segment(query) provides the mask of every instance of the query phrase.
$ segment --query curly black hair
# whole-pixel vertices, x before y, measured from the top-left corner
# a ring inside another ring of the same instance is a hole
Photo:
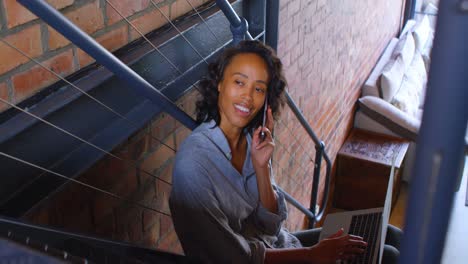
[[[252,53],[259,55],[265,62],[268,68],[269,81],[268,82],[267,96],[268,104],[272,110],[273,117],[277,119],[282,108],[285,102],[284,91],[287,84],[283,71],[282,64],[273,49],[258,41],[242,41],[237,45],[225,50],[216,61],[208,66],[208,75],[199,82],[199,90],[201,97],[196,103],[196,121],[199,123],[215,120],[216,124],[220,125],[220,115],[218,107],[218,99],[219,93],[217,88],[220,81],[222,81],[225,70],[235,56],[239,54]],[[259,111],[257,114],[245,128],[250,131],[261,125],[263,115],[263,111]]]

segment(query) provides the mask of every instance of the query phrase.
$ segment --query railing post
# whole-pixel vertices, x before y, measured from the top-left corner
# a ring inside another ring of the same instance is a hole
[[[278,31],[279,9],[279,0],[268,0],[267,3],[267,8],[265,32],[265,42],[271,47],[276,50],[277,50],[278,37]]]
[[[307,121],[302,114],[301,110],[299,109],[287,91],[286,96],[288,106],[289,106],[298,120],[304,128],[315,144],[316,150],[317,150],[316,155],[314,171],[314,176],[312,189],[311,196],[311,211],[315,216],[315,221],[319,221],[323,215],[325,207],[328,201],[328,196],[330,181],[331,166],[331,162],[328,157],[325,151],[325,144],[321,141],[317,137],[310,126]],[[322,157],[325,158],[326,163],[327,167],[326,174],[326,183],[323,197],[319,212],[315,215],[315,205],[317,200],[318,190],[318,185],[320,177],[321,165]],[[313,226],[316,223],[312,223]]]
[[[315,158],[314,171],[312,187],[311,200],[309,209],[316,217],[313,221],[309,221],[309,228],[314,228],[316,221],[317,217],[316,212],[316,208],[318,192],[318,188],[320,177],[321,167],[322,157],[325,147],[324,143],[321,140],[320,144],[315,145],[316,153]]]

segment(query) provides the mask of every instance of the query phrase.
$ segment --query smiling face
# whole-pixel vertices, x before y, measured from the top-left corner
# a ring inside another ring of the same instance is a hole
[[[220,127],[224,133],[239,132],[252,120],[263,107],[267,91],[268,77],[269,79],[267,65],[263,59],[258,55],[253,53],[242,53],[233,57],[231,61],[224,71],[223,77],[218,86],[219,95],[218,100],[218,106],[220,114]]]

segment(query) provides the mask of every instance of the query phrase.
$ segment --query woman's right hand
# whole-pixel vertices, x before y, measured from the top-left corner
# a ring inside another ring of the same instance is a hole
[[[367,247],[367,243],[363,239],[362,237],[351,235],[343,235],[344,231],[341,228],[338,232],[327,238],[322,240],[317,244],[309,248],[311,252],[311,258],[315,260],[314,263],[334,263],[338,260],[343,260],[352,259],[363,253]]]

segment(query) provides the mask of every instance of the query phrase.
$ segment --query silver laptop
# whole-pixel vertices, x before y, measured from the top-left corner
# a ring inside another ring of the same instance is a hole
[[[351,234],[361,236],[368,244],[366,251],[361,255],[349,263],[366,264],[380,264],[382,260],[382,256],[384,247],[387,229],[389,219],[391,210],[394,172],[394,162],[393,160],[390,173],[384,207],[369,209],[335,213],[327,215],[320,236],[320,240],[321,240],[330,236],[337,232],[340,228],[344,229],[345,234]],[[338,263],[348,263],[343,261]]]

